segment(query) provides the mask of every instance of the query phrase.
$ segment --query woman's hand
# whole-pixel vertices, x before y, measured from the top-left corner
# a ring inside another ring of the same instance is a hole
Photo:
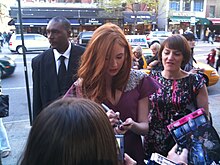
[[[120,116],[119,112],[115,112],[112,110],[110,110],[106,112],[107,115],[112,126],[115,127],[118,125],[120,119],[119,116]]]
[[[176,153],[177,147],[178,149],[177,143],[169,152],[167,158],[175,162],[175,163],[182,164],[187,164],[188,161],[187,160],[188,150],[185,148],[183,148],[182,152],[180,154]]]
[[[117,134],[124,134],[129,130],[131,129],[134,123],[134,122],[131,118],[127,118],[129,119],[125,119],[127,120],[116,127],[114,128],[114,132]]]
[[[132,127],[134,123],[135,122],[131,119],[133,118],[129,118],[125,120],[119,127],[119,129],[123,130],[127,130],[126,131],[132,128]]]

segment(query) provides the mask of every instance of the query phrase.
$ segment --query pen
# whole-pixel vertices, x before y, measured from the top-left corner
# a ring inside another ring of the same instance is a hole
[[[103,103],[101,103],[102,106],[107,113],[109,110],[110,110],[108,106],[107,106]],[[118,124],[119,125],[121,125],[123,122],[120,118]]]
[[[105,111],[108,112],[110,109],[103,103],[101,104]]]

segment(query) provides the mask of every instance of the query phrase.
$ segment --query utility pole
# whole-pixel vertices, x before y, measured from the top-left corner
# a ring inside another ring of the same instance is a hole
[[[27,68],[26,55],[25,48],[23,31],[22,18],[21,7],[20,0],[16,0],[18,1],[18,8],[19,12],[18,13],[19,19],[20,31],[22,43],[23,56],[24,70],[25,75],[26,87],[27,96],[28,106],[29,114],[30,124],[32,127],[32,116],[31,105],[30,92],[29,88],[28,73]]]

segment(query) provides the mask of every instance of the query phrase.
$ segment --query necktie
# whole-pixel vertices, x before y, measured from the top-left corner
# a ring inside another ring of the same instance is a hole
[[[65,57],[61,55],[59,58],[60,62],[60,64],[58,72],[58,81],[61,94],[63,94],[64,91],[65,93],[65,84],[66,72],[66,68],[64,60],[65,60]]]

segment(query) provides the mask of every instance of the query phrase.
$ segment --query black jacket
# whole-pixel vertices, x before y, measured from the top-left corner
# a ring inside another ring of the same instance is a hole
[[[59,90],[57,74],[55,60],[54,56],[53,49],[48,49],[41,54],[32,59],[32,68],[33,90],[33,119],[37,118],[36,117],[42,110],[44,108],[49,104],[60,97],[61,97]],[[84,51],[84,47],[77,46],[72,44],[71,46],[71,50],[69,60],[67,72],[66,85],[66,91],[68,90],[77,77],[76,76],[80,58]]]

